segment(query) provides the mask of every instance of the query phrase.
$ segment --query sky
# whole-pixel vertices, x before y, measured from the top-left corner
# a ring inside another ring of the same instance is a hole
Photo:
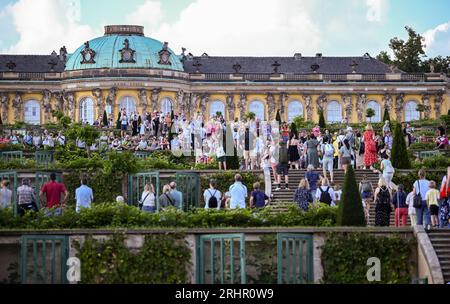
[[[394,37],[406,39],[405,26],[410,26],[425,37],[426,53],[430,58],[438,55],[450,56],[450,1],[445,0],[225,0],[90,0],[0,0],[0,54],[49,54],[65,45],[70,53],[86,41],[103,35],[105,25],[116,24],[135,24],[145,26],[145,35],[169,43],[169,47],[179,54],[182,46],[195,55],[207,53],[211,56],[291,56],[296,52],[310,57],[320,52],[325,56],[360,56],[367,52],[373,56],[384,50],[389,51],[389,40]]]

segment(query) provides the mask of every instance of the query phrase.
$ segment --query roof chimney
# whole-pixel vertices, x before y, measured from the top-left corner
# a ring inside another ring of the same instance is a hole
[[[316,57],[318,58],[322,58],[322,53],[316,53]]]
[[[295,53],[294,55],[294,59],[297,60],[301,60],[302,58],[302,54],[300,53]]]

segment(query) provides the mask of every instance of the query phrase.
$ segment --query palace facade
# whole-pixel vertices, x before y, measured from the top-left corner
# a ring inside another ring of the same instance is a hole
[[[388,66],[366,54],[360,57],[329,57],[318,54],[314,57],[304,57],[299,52],[290,57],[219,57],[206,55],[194,56],[183,49],[181,54],[177,55],[164,43],[145,36],[143,26],[105,26],[105,35],[86,42],[70,55],[63,46],[58,55],[55,51],[50,55],[0,55],[0,88],[1,116],[3,124],[21,121],[31,124],[42,124],[53,121],[52,110],[62,111],[76,121],[92,122],[106,110],[109,117],[117,118],[117,113],[124,107],[128,113],[137,112],[141,114],[152,111],[184,113],[189,116],[199,111],[207,117],[221,111],[226,119],[241,118],[248,112],[254,112],[261,120],[273,120],[278,109],[284,121],[290,121],[299,114],[309,121],[318,121],[318,110],[322,110],[328,123],[348,121],[353,123],[365,121],[366,108],[372,108],[376,113],[371,122],[380,122],[387,107],[391,118],[401,121],[436,118],[449,111],[449,80],[443,75],[435,73],[423,74],[407,74],[393,67]],[[424,112],[417,111],[419,104],[423,105]]]

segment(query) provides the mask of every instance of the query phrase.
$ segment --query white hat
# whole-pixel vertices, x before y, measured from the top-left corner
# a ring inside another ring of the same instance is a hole
[[[352,131],[353,130],[352,127],[348,126],[350,127],[347,127],[347,131]]]
[[[124,203],[125,200],[123,196],[119,196],[116,198],[116,202],[120,203]]]

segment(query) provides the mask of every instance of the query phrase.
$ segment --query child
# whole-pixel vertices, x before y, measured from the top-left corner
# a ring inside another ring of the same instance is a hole
[[[335,185],[334,189],[335,195],[336,196],[335,201],[337,203],[333,203],[332,206],[336,206],[340,201],[341,199],[342,191],[338,185]]]
[[[430,181],[429,185],[429,189],[426,194],[426,199],[428,207],[430,211],[432,227],[437,227],[438,225],[438,220],[439,206],[438,202],[440,195],[439,191],[437,190],[436,189],[436,182],[434,181]]]

